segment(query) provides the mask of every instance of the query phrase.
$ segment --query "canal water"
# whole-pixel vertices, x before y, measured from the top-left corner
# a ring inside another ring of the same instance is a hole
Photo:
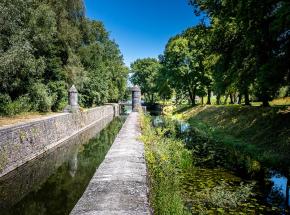
[[[221,150],[207,141],[194,136],[196,134],[188,123],[181,121],[175,121],[176,138],[181,138],[189,150],[193,152],[193,157],[198,156],[198,161],[193,166],[193,168],[182,174],[181,180],[182,184],[182,192],[188,209],[194,214],[238,214],[242,215],[261,214],[289,214],[289,208],[290,204],[289,195],[289,182],[287,177],[277,170],[269,168],[262,167],[264,171],[259,177],[252,177],[242,172],[227,167],[231,165],[226,157],[231,157],[230,152],[223,149]],[[156,127],[166,127],[169,122],[158,116],[153,118],[153,125]],[[217,204],[212,204],[213,201]]]
[[[125,117],[117,117],[104,129],[100,132],[98,127],[93,127],[76,136],[73,137],[54,151],[28,163],[5,176],[0,179],[0,215],[62,215],[69,214],[85,190],[95,172],[97,167],[101,164],[112,144],[121,127],[125,120]]]

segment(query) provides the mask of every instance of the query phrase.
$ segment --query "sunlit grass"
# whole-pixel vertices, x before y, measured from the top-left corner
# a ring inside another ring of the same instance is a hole
[[[270,101],[270,105],[282,106],[283,105],[290,105],[290,97],[285,97],[283,98],[274,99],[271,103]]]
[[[2,126],[9,125],[13,124],[27,121],[38,118],[45,116],[47,116],[52,115],[57,113],[49,112],[44,113],[38,112],[26,112],[14,116],[4,117],[0,116],[0,127]]]

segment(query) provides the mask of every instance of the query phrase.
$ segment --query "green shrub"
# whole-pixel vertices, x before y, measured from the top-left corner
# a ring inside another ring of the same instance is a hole
[[[13,101],[11,99],[8,95],[0,95],[0,100],[3,101],[0,105],[0,115],[5,116],[12,116],[23,112],[27,112],[31,110],[30,99],[29,100],[28,96],[22,96]]]
[[[68,102],[67,101],[68,97],[67,84],[63,81],[58,81],[54,82],[50,82],[48,85],[49,91],[52,98],[51,110],[55,112],[60,111],[64,109]]]
[[[48,90],[48,89],[44,84],[40,83],[34,83],[30,90],[30,96],[32,105],[34,110],[42,112],[47,112],[51,111],[52,103],[52,97],[49,95]]]
[[[1,100],[0,105],[0,115],[6,115],[7,105],[11,103],[12,102],[10,96],[7,94],[0,94],[0,102]]]

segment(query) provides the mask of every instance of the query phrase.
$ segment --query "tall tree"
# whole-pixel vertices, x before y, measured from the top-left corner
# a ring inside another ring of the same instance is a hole
[[[207,13],[212,21],[212,45],[216,48],[212,49],[221,57],[217,64],[223,65],[222,71],[225,76],[230,78],[232,84],[226,86],[226,88],[234,86],[240,91],[240,94],[244,94],[246,103],[249,103],[249,87],[253,87],[256,95],[263,103],[264,106],[269,105],[268,101],[274,97],[280,87],[284,85],[287,75],[289,75],[289,63],[282,63],[283,59],[289,58],[289,27],[289,2],[284,0],[268,0],[264,1],[260,0],[254,0],[238,1],[234,0],[226,1],[202,0],[191,0],[190,2],[198,13],[203,12]]]
[[[170,39],[166,47],[164,54],[164,59],[163,63],[165,68],[168,73],[168,77],[170,81],[172,87],[177,91],[181,91],[187,95],[193,107],[196,103],[196,96],[198,95],[202,97],[206,95],[206,88],[210,92],[211,85],[210,70],[207,70],[205,64],[207,53],[207,36],[206,36],[208,29],[203,25],[199,25],[188,29],[180,35],[177,36]]]
[[[81,105],[88,107],[110,101],[117,101],[125,96],[128,70],[125,66],[118,45],[109,38],[109,34],[101,22],[86,19],[83,0],[17,0],[13,1],[3,0],[0,4],[0,98],[0,114],[14,114],[18,112],[31,110],[38,111],[62,110],[66,103],[67,91],[71,84],[75,84],[80,91]]]
[[[157,99],[158,87],[157,78],[161,70],[161,66],[158,60],[154,58],[147,58],[143,59],[139,59],[132,63],[131,66],[131,71],[132,75],[130,79],[133,84],[138,85],[140,86],[141,90],[144,95],[146,100],[152,104],[153,102],[154,104],[156,97]]]

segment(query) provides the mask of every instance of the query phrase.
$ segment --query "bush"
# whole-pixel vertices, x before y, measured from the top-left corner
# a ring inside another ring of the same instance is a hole
[[[0,105],[0,115],[6,115],[7,105],[11,103],[12,102],[10,96],[6,94],[0,94],[0,102],[1,100]]]
[[[50,82],[48,85],[49,91],[52,97],[52,104],[51,108],[53,112],[59,111],[64,109],[68,102],[67,101],[68,97],[67,84],[63,81],[57,81],[55,82]]]
[[[29,98],[26,96],[22,96],[17,99],[13,101],[11,99],[9,95],[5,94],[1,94],[0,97],[1,104],[0,105],[0,115],[5,116],[12,116],[18,114],[22,112],[26,112],[31,110],[31,107]]]
[[[37,111],[43,112],[47,112],[51,111],[52,103],[53,100],[51,96],[49,95],[48,90],[48,89],[44,84],[40,83],[34,83],[30,90],[31,104],[33,105],[33,109]]]

